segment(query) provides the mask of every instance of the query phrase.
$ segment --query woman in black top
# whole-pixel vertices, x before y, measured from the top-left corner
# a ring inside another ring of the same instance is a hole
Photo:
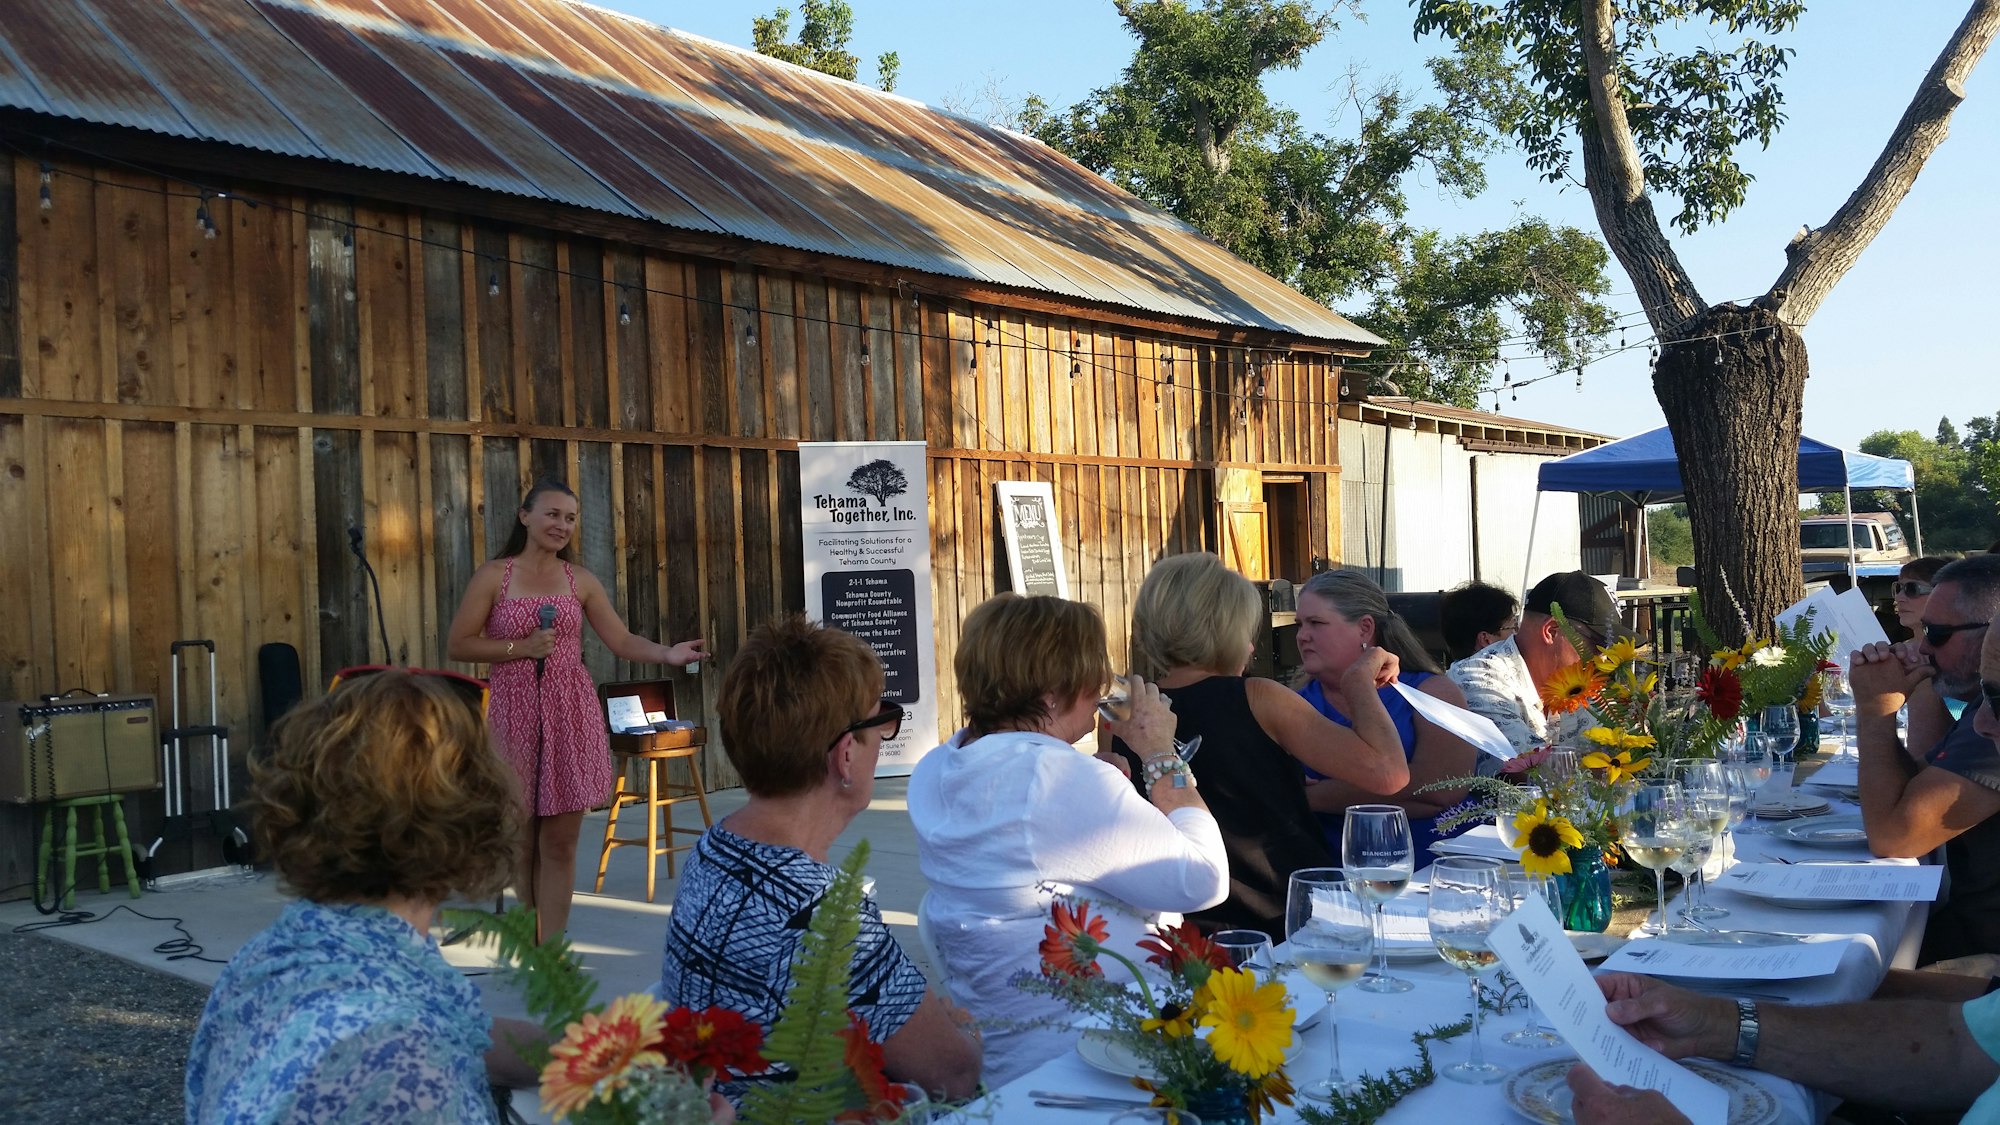
[[[1379,703],[1355,719],[1352,731],[1329,721],[1300,696],[1273,680],[1243,677],[1263,603],[1254,586],[1206,552],[1167,557],[1150,569],[1134,605],[1129,672],[1157,684],[1173,702],[1179,739],[1203,738],[1191,765],[1206,802],[1220,825],[1230,864],[1231,894],[1222,904],[1193,916],[1204,929],[1252,928],[1282,940],[1289,875],[1300,868],[1336,865],[1306,800],[1300,763],[1374,793],[1393,793],[1408,783],[1408,768],[1394,724]],[[1395,655],[1374,648],[1347,670],[1358,698],[1375,699],[1373,687],[1394,681],[1399,668]],[[1128,749],[1114,739],[1109,755],[1136,776],[1139,763]]]

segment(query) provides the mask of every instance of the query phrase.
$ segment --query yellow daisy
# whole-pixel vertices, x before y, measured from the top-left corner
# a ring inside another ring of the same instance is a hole
[[[1808,713],[1816,712],[1823,698],[1823,681],[1821,675],[1815,674],[1808,678],[1805,688],[1798,703],[1798,708],[1802,711]]]
[[[1710,660],[1713,665],[1724,670],[1733,670],[1743,662],[1744,656],[1742,652],[1734,649],[1722,649],[1715,652]]]
[[[1293,1013],[1286,1005],[1287,996],[1284,984],[1275,981],[1259,985],[1251,974],[1233,968],[1214,971],[1195,997],[1196,1006],[1206,1011],[1200,1024],[1213,1029],[1207,1041],[1216,1058],[1231,1069],[1252,1078],[1261,1078],[1283,1065],[1283,1054],[1292,1042]]]
[[[1630,639],[1620,639],[1598,653],[1593,662],[1598,671],[1608,674],[1626,664],[1636,661],[1639,656],[1638,646]]]
[[[1184,1038],[1192,1034],[1197,1009],[1191,1006],[1185,1008],[1170,1004],[1161,1011],[1159,1018],[1149,1018],[1142,1021],[1141,1030],[1147,1032],[1158,1032],[1164,1037],[1170,1039]]]
[[[1532,809],[1526,809],[1515,815],[1514,824],[1520,842],[1522,867],[1529,872],[1548,875],[1571,873],[1572,865],[1566,850],[1584,845],[1583,837],[1567,818],[1548,815],[1546,800],[1537,800]]]
[[[667,1005],[645,993],[634,993],[616,999],[601,1013],[588,1013],[567,1028],[563,1038],[550,1049],[550,1059],[540,1077],[542,1108],[558,1122],[584,1107],[595,1097],[606,1102],[623,1085],[637,1066],[665,1064],[665,1056],[651,1048],[661,1036]]]
[[[1598,726],[1584,731],[1584,737],[1600,745],[1616,749],[1649,749],[1657,745],[1653,735],[1642,732],[1626,731],[1608,727]]]

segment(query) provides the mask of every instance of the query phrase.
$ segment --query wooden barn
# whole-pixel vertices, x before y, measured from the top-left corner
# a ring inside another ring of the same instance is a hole
[[[1148,563],[1167,552],[1219,549],[1254,576],[1291,576],[1338,557],[1337,367],[1378,340],[1033,140],[744,51],[566,0],[69,0],[11,7],[0,29],[0,576],[12,625],[0,633],[0,700],[68,689],[169,693],[168,645],[179,637],[218,642],[220,710],[239,760],[263,729],[255,653],[269,641],[298,647],[309,694],[341,666],[385,658],[442,665],[445,628],[472,568],[496,551],[532,476],[564,477],[582,498],[581,562],[605,579],[635,630],[676,639],[706,633],[717,657],[677,686],[681,716],[701,716],[747,626],[803,600],[796,449],[802,440],[919,439],[927,444],[943,715],[956,715],[948,676],[959,619],[1007,581],[992,517],[995,481],[1030,478],[1054,485],[1072,594],[1102,606],[1121,646],[1128,604]],[[25,817],[13,817],[0,886],[18,883]],[[382,623],[349,542],[355,528],[380,579]],[[589,659],[599,680],[647,670],[620,667],[600,648]],[[733,781],[722,755],[708,754],[711,782]]]

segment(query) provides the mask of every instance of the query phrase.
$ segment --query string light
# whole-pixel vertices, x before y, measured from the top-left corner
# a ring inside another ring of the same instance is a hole
[[[487,288],[488,297],[498,297],[500,293],[500,285],[497,264],[489,273]]]
[[[1580,392],[1583,388],[1584,383],[1583,378],[1584,369],[1582,365],[1578,365],[1575,370],[1576,378],[1576,387]]]
[[[44,211],[51,210],[53,205],[51,190],[52,168],[47,162],[40,164],[39,177],[39,208]]]
[[[618,323],[622,326],[630,325],[631,317],[628,301],[621,288],[617,314]]]
[[[746,324],[745,329],[745,344],[749,347],[757,347],[759,343],[758,336],[754,324]]]
[[[859,362],[862,367],[866,368],[871,366],[871,352],[866,339],[862,339],[860,346]]]

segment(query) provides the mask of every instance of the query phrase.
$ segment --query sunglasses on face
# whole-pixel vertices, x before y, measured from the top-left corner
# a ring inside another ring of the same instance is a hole
[[[868,728],[887,726],[882,738],[885,742],[896,738],[907,713],[905,708],[885,698],[879,702],[877,711],[843,728],[830,745],[837,745],[841,738]]]
[[[486,682],[451,671],[389,665],[360,665],[342,669],[333,676],[327,688],[330,694],[344,685],[354,683],[373,675],[392,670],[426,678],[432,682],[442,684],[483,719],[486,711],[489,690]]]
[[[1931,593],[1933,588],[1930,584],[1919,581],[1909,580],[1896,583],[1892,588],[1896,596],[1907,598],[1915,598],[1927,596]]]
[[[1991,713],[1996,718],[2000,718],[2000,684],[1982,680],[1980,684],[1980,690]]]
[[[1957,633],[1988,628],[1988,622],[1979,621],[1954,624],[1940,624],[1920,621],[1924,642],[1934,649],[1942,648]]]

